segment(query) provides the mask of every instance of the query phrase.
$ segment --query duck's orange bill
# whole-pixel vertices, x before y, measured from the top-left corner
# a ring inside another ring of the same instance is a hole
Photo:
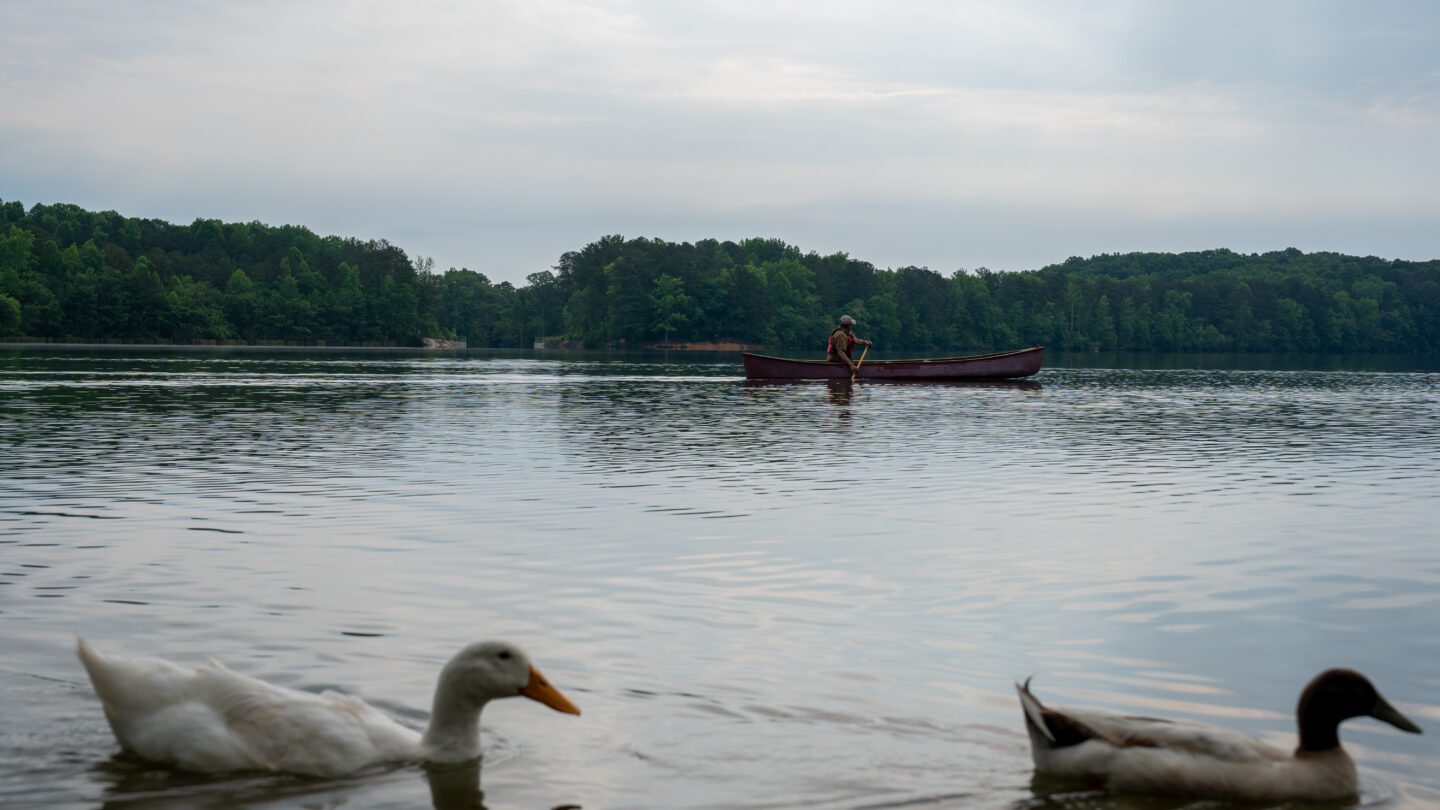
[[[550,684],[535,666],[531,665],[528,684],[520,691],[521,695],[537,701],[557,711],[580,716],[581,711],[563,695],[560,691]]]

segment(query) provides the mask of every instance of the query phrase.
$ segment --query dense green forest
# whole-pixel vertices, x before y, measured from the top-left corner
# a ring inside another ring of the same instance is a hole
[[[1290,250],[1248,255],[1225,250],[1100,255],[1025,272],[957,271],[946,276],[919,266],[885,270],[842,253],[824,256],[772,239],[683,243],[611,235],[562,256],[551,270],[531,274],[522,288],[461,268],[442,272],[386,242],[319,236],[302,227],[198,219],[186,226],[63,205],[33,205],[0,201],[0,338],[352,345],[418,345],[423,337],[468,339],[471,347],[525,347],[541,336],[583,340],[589,346],[736,341],[819,353],[836,318],[846,312],[859,319],[857,331],[883,348],[917,353],[1010,348],[1036,344],[1069,349],[1192,351],[1296,351],[1431,352],[1440,350],[1440,261],[1409,262]]]

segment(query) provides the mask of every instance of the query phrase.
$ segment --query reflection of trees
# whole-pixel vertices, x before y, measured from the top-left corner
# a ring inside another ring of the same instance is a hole
[[[1051,368],[1148,371],[1294,371],[1305,372],[1328,371],[1411,372],[1440,368],[1432,358],[1425,356],[1403,355],[1294,353],[1130,352],[1103,351],[1076,353],[1047,353],[1047,365]]]
[[[355,473],[360,465],[396,458],[398,444],[412,433],[410,387],[403,383],[406,366],[386,363],[381,374],[366,372],[357,364],[253,357],[135,357],[131,354],[113,359],[58,357],[25,361],[26,375],[8,378],[0,407],[0,435],[13,437],[7,452],[7,475],[17,482],[4,493],[34,505],[35,499],[98,491],[145,496],[166,485],[231,493],[280,484],[291,486]]]
[[[1047,410],[1047,433],[1066,438],[1071,454],[1110,454],[1205,466],[1271,460],[1287,464],[1285,477],[1313,474],[1316,469],[1291,465],[1302,460],[1329,466],[1352,454],[1403,454],[1431,431],[1432,411],[1425,377],[1371,374],[1165,370],[1135,370],[1047,371],[1059,396],[1082,407],[1058,407]],[[1406,387],[1413,388],[1414,396],[1404,395]]]

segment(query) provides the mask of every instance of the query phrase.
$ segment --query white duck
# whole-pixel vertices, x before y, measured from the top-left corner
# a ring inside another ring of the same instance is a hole
[[[330,777],[346,774],[377,764],[412,761],[460,762],[481,756],[478,722],[482,707],[492,699],[525,695],[561,712],[579,715],[580,711],[542,676],[518,647],[502,642],[480,642],[465,647],[444,666],[438,679],[429,727],[422,735],[355,697],[333,692],[316,694],[275,686],[232,671],[213,661],[209,666],[189,670],[158,658],[113,658],[97,652],[83,639],[78,640],[78,653],[101,700],[107,719],[122,747],[146,759],[184,770],[206,772],[257,770]]]
[[[1407,732],[1419,734],[1422,730],[1390,705],[1363,675],[1348,669],[1331,669],[1317,675],[1305,688],[1298,703],[1299,745],[1293,753],[1282,750],[1245,735],[1199,723],[1122,715],[1100,711],[1047,708],[1029,691],[1029,681],[1017,685],[1037,772],[1102,784],[1114,791],[1231,799],[1245,801],[1336,800],[1355,796],[1357,787],[1356,767],[1339,742],[1338,725],[1348,718],[1363,716],[1375,717]]]

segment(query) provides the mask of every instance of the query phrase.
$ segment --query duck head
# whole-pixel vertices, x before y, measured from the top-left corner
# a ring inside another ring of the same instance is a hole
[[[1422,734],[1421,729],[1387,702],[1364,675],[1350,669],[1331,669],[1318,674],[1302,692],[1297,709],[1300,738],[1299,752],[1316,752],[1330,750],[1339,746],[1338,727],[1341,722],[1354,717],[1369,716],[1411,733]]]
[[[451,691],[462,695],[473,704],[482,705],[492,699],[519,696],[527,697],[560,712],[579,715],[581,711],[549,682],[517,646],[504,642],[491,641],[472,644],[464,648],[449,661],[441,672],[440,681]]]
[[[457,763],[480,757],[481,751],[478,721],[482,709],[490,700],[520,696],[528,697],[561,712],[578,715],[581,711],[550,684],[519,648],[509,643],[492,641],[471,644],[453,656],[441,671],[437,684],[430,723],[423,736],[424,758],[431,763]]]

